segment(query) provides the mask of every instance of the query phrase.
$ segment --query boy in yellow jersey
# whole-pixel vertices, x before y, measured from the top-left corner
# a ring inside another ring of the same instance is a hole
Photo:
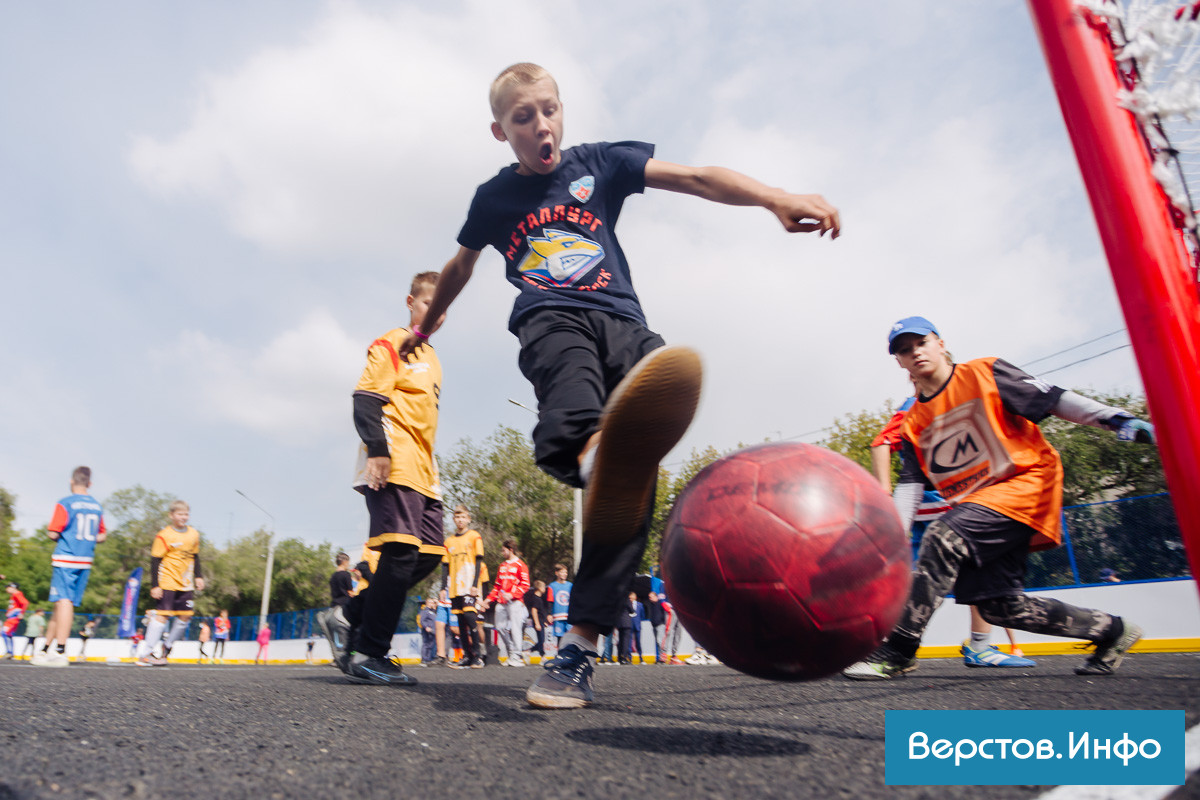
[[[188,524],[190,513],[188,503],[177,499],[169,507],[170,524],[157,534],[152,546],[149,578],[151,585],[151,597],[158,601],[156,609],[149,614],[150,620],[135,663],[139,666],[165,666],[172,646],[184,635],[194,612],[194,593],[203,590],[204,586],[199,556],[200,533]],[[164,646],[164,657],[154,657],[153,651],[163,637],[168,622],[174,619]]]
[[[561,482],[586,489],[583,513],[584,546],[569,609],[570,631],[564,636],[561,651],[525,694],[530,705],[546,708],[579,708],[592,703],[592,663],[600,632],[614,627],[648,540],[659,463],[686,432],[699,401],[702,368],[698,354],[687,347],[669,347],[647,324],[615,228],[626,198],[649,186],[731,205],[758,206],[769,210],[789,232],[840,233],[839,213],[819,195],[795,195],[722,167],[688,167],[652,158],[654,146],[645,142],[589,143],[563,149],[563,106],[554,77],[537,64],[519,63],[504,69],[490,85],[491,136],[509,145],[517,161],[478,188],[429,310],[431,323],[413,331],[400,350],[403,355],[435,333],[438,320],[468,282],[483,249],[490,244],[504,259],[507,280],[519,290],[508,325],[522,345],[518,363],[537,395],[539,420],[533,434],[537,465]]]
[[[477,632],[477,606],[483,579],[483,568],[484,546],[481,534],[471,527],[471,515],[465,506],[459,505],[454,509],[453,519],[457,532],[445,541],[446,555],[443,559],[442,582],[447,588],[451,603],[451,612],[458,630],[463,654],[460,660],[450,665],[455,668],[482,668],[484,653]]]
[[[360,683],[395,686],[415,685],[416,679],[404,672],[397,661],[386,658],[410,589],[436,568],[444,556],[440,487],[433,452],[438,416],[438,399],[442,380],[440,363],[431,345],[422,344],[402,359],[396,351],[412,329],[423,322],[439,276],[431,271],[415,275],[406,301],[410,314],[409,326],[394,329],[370,344],[365,368],[353,394],[355,426],[361,440],[359,467],[354,487],[364,495],[370,518],[367,548],[379,554],[368,586],[354,596],[344,610],[350,626],[348,653],[337,663],[350,680]]]
[[[1097,648],[1075,674],[1094,676],[1112,674],[1143,633],[1138,625],[1101,611],[1076,607],[1052,598],[1027,596],[1024,592],[1026,552],[1058,546],[1061,540],[1062,469],[1060,457],[1035,424],[1051,414],[1069,421],[1115,431],[1120,440],[1153,443],[1153,427],[1125,412],[1047,383],[1002,360],[989,357],[952,365],[934,325],[920,316],[895,322],[889,334],[889,351],[912,377],[918,396],[900,426],[902,471],[894,497],[905,531],[910,527],[926,484],[939,492],[952,507],[926,528],[915,565],[909,598],[900,620],[885,642],[863,661],[848,667],[842,674],[853,680],[884,680],[914,670],[922,633],[942,599],[953,591],[957,603],[976,606],[984,619],[993,625],[1090,641]]]

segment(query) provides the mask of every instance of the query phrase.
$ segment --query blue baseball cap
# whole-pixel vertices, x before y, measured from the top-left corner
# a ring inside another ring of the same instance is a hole
[[[888,338],[890,354],[894,354],[894,341],[898,336],[909,333],[924,336],[931,333],[936,336],[940,336],[935,326],[928,319],[918,316],[914,316],[902,319],[893,324],[890,330]]]

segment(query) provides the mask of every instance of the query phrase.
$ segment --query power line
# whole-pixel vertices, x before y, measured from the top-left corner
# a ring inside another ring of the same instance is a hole
[[[1025,369],[1030,365],[1042,361],[1064,354],[1112,336],[1125,332],[1127,328],[1121,328],[1084,342],[1064,349],[1026,363],[1020,368]],[[1037,375],[1048,375],[1132,346],[1127,343],[1049,370],[1039,371]],[[831,431],[833,426],[828,426],[803,433],[782,437],[773,441],[784,441],[802,439]],[[669,464],[662,465],[668,467],[685,464],[685,460]]]
[[[1086,362],[1107,354],[1131,347],[1131,344],[1125,344],[1067,364],[1050,370],[1039,372],[1039,376],[1051,374],[1055,372],[1060,371],[1069,367]]]
[[[1029,365],[1052,358],[1109,337],[1126,331],[1125,327],[1092,339],[1049,355],[1032,360],[1021,366],[1022,369],[1026,369]]]

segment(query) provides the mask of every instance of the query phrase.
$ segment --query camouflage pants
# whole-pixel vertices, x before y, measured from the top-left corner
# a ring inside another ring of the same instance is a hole
[[[914,570],[909,598],[900,620],[889,639],[893,643],[906,639],[918,644],[935,610],[953,589],[962,563],[971,556],[967,544],[963,538],[939,519],[930,524],[923,537]],[[1109,638],[1114,628],[1114,617],[1101,611],[1076,607],[1055,599],[1018,594],[981,600],[977,605],[983,619],[994,625],[1040,634],[1097,641]]]

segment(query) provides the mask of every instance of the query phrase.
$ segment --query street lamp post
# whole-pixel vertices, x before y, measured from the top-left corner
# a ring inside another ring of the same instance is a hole
[[[272,584],[274,552],[275,548],[274,532],[275,522],[274,517],[261,506],[240,490],[234,489],[237,493],[269,517],[272,526],[268,532],[268,543],[263,591],[260,612],[260,626],[266,623]]]
[[[573,562],[577,572],[582,555],[582,516],[583,494],[582,489],[574,488],[573,493]],[[537,416],[537,412],[531,408],[509,397],[509,402]]]

